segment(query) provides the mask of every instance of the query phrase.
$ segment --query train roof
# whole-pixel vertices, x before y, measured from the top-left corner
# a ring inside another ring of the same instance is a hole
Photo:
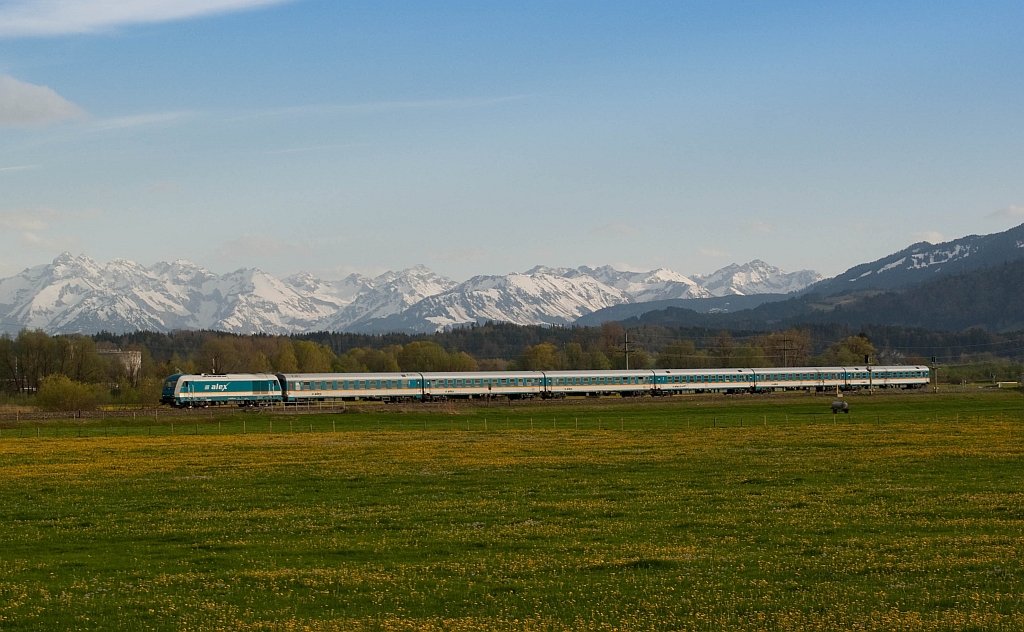
[[[275,374],[269,373],[240,373],[218,374],[183,374],[175,375],[180,378],[185,377],[191,379],[229,380],[253,380],[251,379],[262,380],[277,379]]]
[[[417,372],[407,372],[403,373],[291,373],[283,374],[286,380],[340,380],[363,379],[407,379],[418,378],[420,374]]]

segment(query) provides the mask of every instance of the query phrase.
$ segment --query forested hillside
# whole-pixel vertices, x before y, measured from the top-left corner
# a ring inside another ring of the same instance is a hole
[[[812,294],[779,302],[765,304],[753,309],[730,313],[701,314],[691,310],[674,307],[648,313],[622,322],[628,327],[646,324],[676,327],[736,328],[759,330],[783,328],[804,324],[834,323],[856,328],[872,325],[884,325],[952,331],[961,331],[976,327],[995,332],[1018,331],[1024,329],[1024,259],[957,275],[946,276],[900,291],[866,291],[830,297]]]

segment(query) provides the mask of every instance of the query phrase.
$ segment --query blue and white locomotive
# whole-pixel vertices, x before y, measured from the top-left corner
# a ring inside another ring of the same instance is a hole
[[[179,407],[207,406],[213,404],[266,405],[283,401],[281,387],[276,375],[268,374],[230,374],[224,375],[202,374],[198,375],[176,374],[165,379],[162,392],[161,402]]]
[[[799,390],[816,391],[855,390],[865,388],[922,388],[930,383],[931,374],[927,366],[798,367],[780,368],[676,369],[617,371],[532,371],[423,373],[419,372],[383,373],[172,375],[165,380],[161,401],[172,406],[187,407],[227,404],[254,406],[332,401],[377,400],[382,401],[423,401],[496,397],[519,398],[617,395],[628,396],[718,392],[730,393]]]

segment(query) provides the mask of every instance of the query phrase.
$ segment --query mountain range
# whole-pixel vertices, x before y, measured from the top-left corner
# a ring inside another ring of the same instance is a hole
[[[146,266],[120,258],[103,265],[85,256],[60,255],[50,264],[37,266],[0,281],[0,331],[13,333],[25,327],[54,333],[82,333],[210,329],[240,333],[296,333],[318,331],[425,333],[487,321],[540,325],[597,325],[609,321],[766,329],[802,322],[887,323],[920,326],[965,327],[976,325],[998,330],[1024,325],[1012,294],[1024,291],[1015,285],[1016,263],[1024,259],[1024,224],[999,234],[969,236],[940,244],[918,243],[886,257],[854,267],[828,280],[810,269],[789,273],[759,260],[725,267],[709,275],[686,276],[667,269],[639,272],[618,270],[611,266],[567,268],[537,267],[522,273],[476,276],[460,283],[419,266],[374,277],[355,275],[329,281],[305,272],[278,279],[258,269],[241,269],[222,276],[183,260]],[[957,295],[943,300],[943,292]]]
[[[809,286],[796,296],[780,297],[726,313],[694,309],[700,301],[685,303],[673,301],[642,313],[624,311],[627,306],[598,311],[586,317],[587,324],[615,319],[629,326],[644,324],[671,327],[701,327],[731,329],[776,330],[798,325],[833,323],[850,327],[895,326],[948,331],[965,331],[975,328],[996,332],[1024,331],[1024,224],[1003,233],[968,237],[937,245],[922,243],[870,263],[857,266],[838,276]]]
[[[789,273],[760,261],[728,266],[708,276],[688,277],[666,269],[643,272],[619,271],[609,266],[570,268],[537,267],[525,272],[499,276],[476,276],[460,284],[420,266],[371,278],[355,274],[332,282],[304,272],[278,279],[258,269],[242,269],[219,276],[191,262],[180,260],[146,267],[122,258],[103,264],[86,257],[63,253],[50,264],[37,266],[0,281],[0,331],[15,332],[23,328],[41,329],[50,333],[94,333],[102,330],[118,333],[140,330],[210,329],[240,333],[294,333],[312,331],[341,331],[375,333],[396,331],[418,333],[491,320],[521,324],[565,325],[597,310],[616,305],[765,293],[787,293],[821,280],[821,275],[809,270]]]

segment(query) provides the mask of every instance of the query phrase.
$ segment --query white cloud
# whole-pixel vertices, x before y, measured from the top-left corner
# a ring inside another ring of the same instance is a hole
[[[33,231],[45,230],[49,228],[49,224],[43,216],[49,217],[49,213],[45,212],[11,211],[0,212],[0,229],[28,231]]]
[[[731,256],[730,253],[722,250],[713,249],[709,248],[699,248],[699,254],[704,257],[713,258],[725,258]]]
[[[936,231],[924,231],[920,232],[912,233],[912,238],[916,241],[923,241],[932,244],[937,244],[942,243],[947,240],[942,234]]]
[[[221,13],[239,11],[284,3],[292,0],[11,0],[0,5],[0,36],[37,36],[99,32],[123,25],[153,23],[185,19]]]
[[[1019,219],[1024,218],[1024,207],[1013,205],[1000,209],[986,216],[991,219]]]
[[[0,126],[27,127],[38,126],[65,120],[86,118],[87,114],[79,107],[60,96],[50,88],[20,81],[9,76],[0,76]],[[0,14],[0,25],[4,19]]]
[[[40,168],[40,165],[21,165],[19,166],[0,167],[0,173],[7,172],[14,172],[28,170],[36,169]]]

